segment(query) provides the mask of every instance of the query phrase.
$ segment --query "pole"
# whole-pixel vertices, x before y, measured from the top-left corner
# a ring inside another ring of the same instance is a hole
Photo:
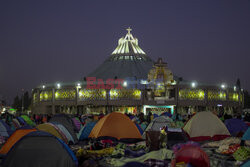
[[[22,89],[22,112],[23,114],[24,106],[24,89]]]

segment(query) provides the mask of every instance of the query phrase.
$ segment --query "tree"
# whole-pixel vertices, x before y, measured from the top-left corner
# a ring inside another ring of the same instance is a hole
[[[241,85],[239,77],[236,82],[236,86],[238,90],[241,90]]]
[[[29,94],[27,90],[25,93],[20,96],[22,97],[20,97],[17,95],[14,99],[14,101],[12,107],[16,109],[21,112],[22,110],[22,106],[24,111],[29,109],[29,108],[31,104],[31,97],[30,99]]]
[[[244,91],[244,108],[250,108],[250,96],[248,92],[249,91]]]
[[[12,105],[13,108],[17,109],[17,111],[21,111],[22,109],[22,103],[21,98],[20,100],[18,94],[14,99],[14,101]]]
[[[29,107],[31,103],[31,97],[30,99],[28,91],[26,91],[23,96],[23,103],[24,111],[29,109]]]

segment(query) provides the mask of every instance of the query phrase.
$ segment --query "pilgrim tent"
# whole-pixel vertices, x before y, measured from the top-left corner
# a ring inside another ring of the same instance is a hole
[[[125,115],[121,113],[113,112],[100,119],[92,130],[89,136],[90,138],[94,138],[103,137],[105,136],[117,138],[118,140],[123,139],[140,139],[142,138],[140,133],[138,129],[134,123],[130,120],[130,118]]]
[[[75,132],[78,132],[76,125],[74,124],[72,119],[70,118],[71,117],[65,114],[56,114],[58,115],[54,115],[50,120],[52,121],[56,121],[54,122],[60,121],[64,123],[66,123],[66,122],[71,125],[71,126]]]
[[[51,118],[49,122],[52,123],[54,122],[57,123],[61,124],[66,128],[73,138],[76,143],[78,141],[77,137],[75,133],[77,131],[75,126],[70,117],[64,114],[58,114]]]
[[[67,140],[67,139],[63,133],[54,125],[51,123],[42,123],[44,124],[40,124],[35,127],[38,129],[38,130],[47,132],[59,138],[65,142],[68,143]]]
[[[143,134],[143,130],[139,124],[135,122],[134,122],[139,131],[142,136]]]
[[[224,124],[216,115],[211,112],[199,112],[192,117],[190,119],[183,128],[183,129],[189,136],[191,140],[196,141],[201,141],[213,139],[214,140],[218,140],[223,139],[226,137],[230,136],[230,134],[228,130]]]
[[[21,117],[17,117],[17,119],[19,122],[21,126],[25,126],[28,125],[25,120]]]
[[[13,132],[8,124],[7,124],[2,120],[0,120],[0,136],[7,137],[9,137]]]
[[[234,118],[232,119],[227,119],[225,122],[225,124],[227,128],[232,136],[237,136],[240,132],[243,133],[248,129],[248,125],[243,121],[239,119]]]
[[[242,140],[250,140],[250,126],[244,134],[242,138]]]
[[[12,119],[13,124],[15,127],[17,129],[21,127],[21,125],[18,120],[14,118],[15,119]]]
[[[78,140],[83,140],[88,139],[88,137],[90,133],[96,124],[96,122],[90,122],[86,124],[85,123],[84,128],[83,126],[77,136],[78,138]]]
[[[165,116],[161,116],[159,117],[158,117],[152,120],[148,126],[147,127],[143,134],[143,137],[145,140],[146,136],[146,132],[149,131],[160,131],[161,128],[165,126],[166,127],[170,126],[171,124],[171,122],[173,122],[171,118]]]
[[[172,114],[169,112],[164,112],[160,114],[162,115],[160,116],[165,116],[172,117]]]
[[[78,133],[80,131],[81,127],[81,120],[80,122],[79,118],[75,117],[76,118],[72,118],[72,121],[77,129]]]
[[[64,167],[76,167],[78,164],[77,158],[66,144],[56,137],[48,133],[40,131],[35,131],[26,135],[16,143],[8,153],[4,159],[3,164],[4,167],[17,167],[30,166],[49,167],[53,167],[57,166]]]
[[[59,130],[60,128],[60,130],[66,137],[69,144],[73,143],[74,145],[76,142],[73,138],[72,136],[68,131],[62,124],[54,122],[51,123],[54,124]]]
[[[35,126],[36,125],[27,115],[23,115],[21,116],[27,124],[31,126]]]
[[[184,162],[186,164],[190,164],[195,167],[210,167],[210,164],[209,159],[206,153],[198,147],[196,146],[186,145],[188,146],[184,146],[179,150],[175,153],[175,163],[182,162]]]
[[[24,127],[19,129],[18,129],[9,137],[7,141],[3,146],[0,151],[0,155],[1,154],[3,155],[8,153],[8,152],[16,142],[22,138],[22,137],[31,132],[36,131],[36,129],[31,129]]]

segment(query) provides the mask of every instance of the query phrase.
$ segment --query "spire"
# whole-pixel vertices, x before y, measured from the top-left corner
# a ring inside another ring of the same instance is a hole
[[[114,51],[113,50],[112,55],[117,54],[124,54],[129,55],[131,56],[136,54],[145,55],[145,53],[138,45],[138,39],[133,37],[133,35],[131,33],[132,29],[130,27],[126,29],[128,31],[125,37],[120,38],[118,41],[118,45]]]

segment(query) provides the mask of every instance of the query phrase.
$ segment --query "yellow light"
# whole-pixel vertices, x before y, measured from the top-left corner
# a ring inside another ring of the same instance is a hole
[[[134,89],[133,94],[135,97],[136,98],[140,98],[141,96],[141,91],[139,90],[135,90]]]
[[[104,89],[102,92],[102,96],[105,97],[106,97],[106,91]]]
[[[199,91],[199,97],[202,98],[204,97],[204,92],[203,91]]]

